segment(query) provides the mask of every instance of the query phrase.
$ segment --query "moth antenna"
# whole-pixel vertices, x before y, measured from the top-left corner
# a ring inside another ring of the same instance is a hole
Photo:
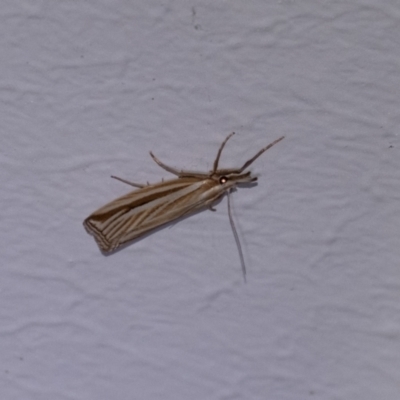
[[[245,264],[242,250],[239,238],[232,216],[231,211],[230,195],[230,191],[229,189],[227,193],[228,201],[228,213],[231,226],[234,236],[238,250],[241,263],[242,271],[244,280],[246,283],[246,268]]]
[[[213,172],[216,172],[217,168],[218,170],[218,165],[221,154],[224,147],[226,143],[229,139],[231,137],[236,133],[234,132],[232,132],[232,133],[228,135],[221,145],[218,151],[217,156],[214,162],[213,168]]]
[[[256,155],[246,162],[245,163],[238,171],[238,173],[240,173],[244,170],[250,165],[262,154],[267,150],[276,144],[280,141],[284,139],[284,136],[281,137],[259,151]]]

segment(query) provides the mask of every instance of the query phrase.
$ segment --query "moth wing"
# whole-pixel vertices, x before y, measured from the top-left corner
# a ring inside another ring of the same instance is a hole
[[[111,252],[123,244],[141,236],[151,230],[205,206],[205,202],[203,194],[208,188],[215,185],[214,181],[208,180],[200,180],[196,178],[179,178],[174,180],[163,182],[136,190],[107,204],[89,216],[84,222],[85,229],[92,234],[100,249],[104,252]]]

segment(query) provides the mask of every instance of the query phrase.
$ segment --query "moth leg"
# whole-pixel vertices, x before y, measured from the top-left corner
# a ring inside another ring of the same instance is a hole
[[[204,206],[209,208],[209,210],[214,212],[217,211],[213,206],[213,203],[221,197],[221,195],[219,195],[205,202]]]
[[[134,183],[121,178],[115,176],[111,176],[111,178],[115,179],[122,182],[135,187],[142,188],[146,186],[146,185]]]
[[[241,173],[244,170],[250,165],[262,154],[267,150],[273,146],[280,141],[284,139],[284,136],[281,137],[268,145],[262,149],[254,156],[251,159],[244,163],[244,164],[238,171],[237,169],[237,173]]]
[[[181,175],[181,171],[179,171],[176,169],[168,166],[163,163],[151,152],[150,153],[150,154],[154,161],[161,167],[167,171],[173,174],[178,176]]]
[[[231,137],[236,133],[234,132],[232,132],[232,133],[228,135],[224,141],[222,143],[219,149],[215,160],[214,163],[212,172],[216,172],[218,168],[218,165],[221,154],[224,147],[226,143],[230,138]]]

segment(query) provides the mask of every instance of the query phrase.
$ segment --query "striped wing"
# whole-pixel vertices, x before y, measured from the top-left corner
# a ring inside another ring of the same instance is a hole
[[[168,181],[138,189],[107,204],[89,216],[83,223],[86,230],[93,235],[100,249],[104,252],[110,252],[126,242],[130,241],[159,226],[201,208],[220,197],[224,193],[215,192],[216,182],[210,179],[202,179],[187,177]]]

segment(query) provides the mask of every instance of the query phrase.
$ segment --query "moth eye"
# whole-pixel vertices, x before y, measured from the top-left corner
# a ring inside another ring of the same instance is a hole
[[[224,176],[220,178],[219,181],[220,184],[225,184],[228,180],[228,178]]]

